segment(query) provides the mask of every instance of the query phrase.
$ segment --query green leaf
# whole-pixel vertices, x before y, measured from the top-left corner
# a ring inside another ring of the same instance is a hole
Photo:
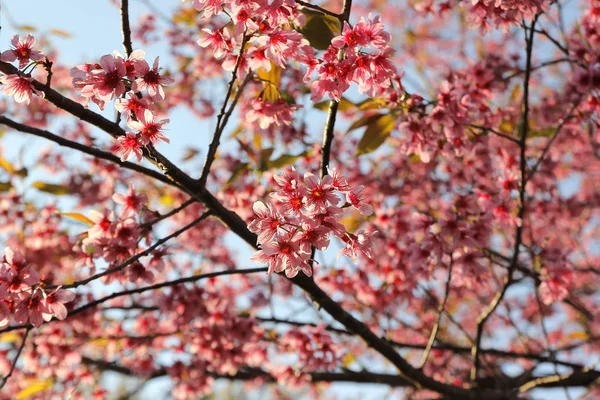
[[[32,184],[32,186],[41,191],[57,195],[63,195],[70,194],[70,190],[66,187],[62,185],[56,184],[52,184],[39,181],[37,181]]]
[[[386,100],[381,98],[369,98],[357,104],[356,105],[358,109],[358,110],[362,111],[376,109],[380,109],[386,106]]]
[[[232,184],[244,173],[249,170],[250,170],[250,164],[248,163],[238,163],[234,169],[233,168],[233,172],[231,176],[226,183],[226,187],[231,185]]]
[[[380,115],[378,118],[369,123],[365,132],[358,145],[356,153],[358,155],[366,154],[374,151],[382,145],[391,133],[395,125],[395,118],[390,115]]]
[[[0,182],[0,192],[6,192],[10,190],[13,186],[11,182]]]
[[[383,114],[374,114],[372,115],[368,115],[364,116],[352,123],[348,129],[348,133],[363,126],[368,125],[372,123],[385,115]]]
[[[530,130],[527,135],[527,138],[548,137],[550,137],[554,135],[556,131],[556,128],[552,127],[548,127],[550,128],[545,128],[537,130]]]
[[[338,35],[341,29],[340,22],[337,18],[315,11],[304,8],[300,11],[306,16],[306,24],[298,30],[310,43],[313,48],[320,50],[324,50],[328,48],[333,38]]]
[[[293,164],[298,158],[307,156],[309,154],[309,150],[296,155],[284,154],[279,157],[276,159],[268,162],[268,168],[270,169],[274,168],[275,169],[280,168],[284,166]]]
[[[237,141],[242,149],[246,152],[249,157],[255,164],[258,163],[255,153],[251,147],[239,138],[236,138]]]
[[[352,110],[356,108],[356,106],[354,103],[343,97],[342,97],[339,103],[338,109],[343,112],[351,111]],[[328,110],[330,104],[330,100],[325,100],[314,104],[313,107],[317,109],[325,111],[326,110]]]
[[[274,151],[274,148],[270,147],[268,148],[262,149],[260,155],[259,163],[258,167],[259,171],[265,171],[269,168],[268,167],[269,160]]]

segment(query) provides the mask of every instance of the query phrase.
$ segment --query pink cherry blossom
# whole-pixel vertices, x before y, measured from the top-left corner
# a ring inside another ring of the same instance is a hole
[[[0,58],[3,61],[8,62],[19,61],[19,68],[21,69],[25,68],[30,61],[39,61],[43,60],[45,56],[39,50],[35,50],[34,48],[36,41],[34,37],[29,33],[25,39],[21,39],[18,35],[14,35],[11,39],[11,44],[14,48],[1,53]]]
[[[14,98],[17,103],[24,103],[29,106],[32,98],[32,93],[44,98],[44,92],[36,90],[32,83],[33,79],[19,75],[14,74],[12,75],[4,75],[0,76],[0,82],[2,85],[2,93],[6,95]]]
[[[159,57],[156,57],[151,69],[145,60],[140,60],[136,65],[136,71],[139,78],[136,79],[132,86],[132,90],[139,91],[147,90],[148,94],[153,98],[159,98],[164,100],[165,96],[164,89],[163,87],[171,84],[175,81],[171,78],[160,74],[158,63],[159,63]]]

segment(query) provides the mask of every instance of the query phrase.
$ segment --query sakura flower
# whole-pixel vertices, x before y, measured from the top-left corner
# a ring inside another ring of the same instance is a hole
[[[153,98],[159,98],[164,100],[165,96],[163,87],[171,84],[175,81],[172,78],[160,75],[158,64],[159,62],[159,57],[156,57],[151,70],[146,60],[140,60],[136,66],[137,72],[140,77],[136,79],[132,86],[132,90],[137,92],[138,91],[147,90],[149,95]]]
[[[131,92],[127,94],[128,98],[120,98],[116,99],[115,104],[115,108],[124,116],[127,121],[131,120],[134,117],[139,120],[142,119],[146,110],[152,110],[152,104],[150,100],[146,97],[140,98]]]
[[[306,172],[304,176],[304,182],[307,188],[307,194],[304,200],[305,205],[309,211],[318,214],[326,212],[326,207],[330,204],[336,206],[340,200],[333,191],[333,185],[332,187],[333,180],[331,176],[327,175],[323,177],[322,181],[312,173]]]
[[[3,282],[0,287],[5,286],[5,288],[0,290],[3,292],[7,291],[12,293],[29,292],[32,286],[39,283],[39,275],[27,262],[21,253],[13,251],[10,247],[6,247],[3,261],[0,267],[0,282]]]
[[[369,44],[369,37],[365,35],[363,31],[359,29],[352,29],[346,21],[344,24],[342,35],[334,37],[331,41],[332,46],[338,49],[340,49],[346,46],[350,47],[350,48],[358,46],[365,46]]]
[[[90,72],[92,78],[94,82],[92,86],[97,97],[104,101],[110,101],[114,97],[120,97],[125,91],[125,86],[123,80],[127,73],[125,65],[122,58],[117,58],[112,55],[105,55],[100,58],[99,68],[95,69]]]
[[[130,185],[126,194],[117,193],[113,194],[112,198],[117,204],[121,204],[124,206],[121,212],[121,218],[126,217],[132,214],[138,214],[141,210],[148,200],[146,195],[142,193],[138,194],[135,190],[133,185]]]
[[[66,318],[67,314],[67,309],[63,304],[71,302],[75,298],[75,294],[72,291],[64,290],[59,287],[52,292],[46,295],[44,302],[48,312],[47,314],[43,316],[46,321],[49,321],[52,317],[56,317],[57,319],[62,320]]]
[[[225,29],[220,29],[213,31],[206,28],[202,30],[207,34],[197,41],[199,46],[205,48],[209,48],[213,50],[213,55],[216,59],[220,59],[232,50],[233,46],[229,31]]]
[[[110,236],[114,231],[114,214],[109,210],[105,208],[102,214],[95,210],[90,210],[88,214],[89,219],[95,224],[88,230],[88,239],[93,240],[99,238],[105,238]]]
[[[367,233],[361,230],[355,234],[348,233],[343,239],[346,244],[345,248],[341,249],[338,255],[338,260],[341,255],[343,255],[353,260],[357,262],[358,255],[362,253],[366,257],[371,259],[373,256],[373,252],[372,237],[378,232],[371,232]]]
[[[332,186],[336,189],[340,191],[345,191],[349,190],[349,186],[347,181],[345,177],[334,168],[331,168],[327,167],[328,175],[332,177]]]
[[[373,207],[369,204],[364,201],[366,197],[363,193],[364,189],[364,185],[359,185],[346,193],[346,198],[348,203],[350,203],[353,207],[357,208],[362,215],[368,216],[373,213]]]
[[[33,49],[36,41],[32,35],[29,33],[25,39],[21,39],[18,35],[14,35],[11,39],[11,44],[14,48],[1,53],[0,58],[3,61],[8,62],[19,61],[19,68],[22,69],[27,66],[30,60],[33,61],[41,61],[45,56],[39,51]]]
[[[307,219],[301,223],[302,232],[300,234],[299,240],[300,246],[306,245],[305,246],[304,250],[310,252],[311,246],[314,246],[318,250],[324,250],[328,248],[330,242],[329,235],[330,230],[328,227],[320,225],[314,220],[310,219]]]
[[[46,306],[42,291],[37,289],[34,293],[30,293],[22,292],[21,299],[15,307],[14,318],[16,322],[21,324],[29,322],[35,327],[39,327],[44,321],[48,321],[51,319],[51,315],[47,306]]]
[[[270,204],[266,204],[260,201],[254,203],[253,207],[256,217],[247,227],[250,231],[258,234],[258,243],[264,243],[269,241],[277,234],[279,227],[285,225],[285,221],[282,216],[275,212]]]
[[[268,266],[267,274],[275,273],[279,273],[283,271],[283,266],[277,262],[277,254],[269,255],[265,254],[263,250],[259,250],[250,257],[250,261],[255,262],[261,264],[267,264]]]
[[[0,328],[7,326],[10,322],[11,315],[11,311],[5,301],[0,300]]]
[[[297,275],[299,269],[302,269],[306,275],[307,271],[310,275],[310,269],[307,263],[310,253],[300,247],[297,242],[293,241],[289,236],[285,237],[279,237],[275,240],[261,245],[264,254],[268,256],[274,256],[274,270],[285,271],[287,277],[291,278]]]
[[[30,104],[33,92],[34,93],[43,98],[44,97],[44,93],[35,89],[32,83],[33,79],[15,74],[6,75],[0,76],[0,82],[3,86],[2,91],[5,95],[13,97],[17,103],[24,103],[28,106]]]
[[[121,154],[121,161],[127,161],[131,154],[135,155],[137,162],[141,161],[143,157],[142,149],[144,145],[139,134],[131,132],[126,132],[125,136],[120,136],[113,142],[112,151],[117,154]]]
[[[143,118],[138,121],[132,120],[128,121],[128,126],[138,131],[140,136],[140,142],[144,145],[149,143],[156,144],[158,140],[162,140],[168,143],[170,142],[168,137],[164,135],[161,130],[163,126],[169,123],[169,119],[165,119],[155,122],[153,113],[148,109],[146,109],[143,114]]]

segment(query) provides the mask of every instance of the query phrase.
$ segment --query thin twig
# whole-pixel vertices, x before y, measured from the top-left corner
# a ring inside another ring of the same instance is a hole
[[[529,129],[529,86],[530,82],[533,42],[535,31],[535,26],[540,14],[538,13],[533,19],[529,33],[526,26],[524,30],[526,45],[526,65],[524,81],[523,106],[519,148],[520,146],[520,163],[521,183],[519,187],[519,200],[518,217],[521,222],[517,224],[512,258],[509,267],[502,289],[497,294],[488,306],[479,316],[477,320],[477,331],[475,343],[472,349],[472,358],[473,364],[470,376],[471,380],[476,383],[478,378],[480,359],[481,340],[482,340],[484,327],[487,321],[495,311],[503,299],[508,289],[513,284],[514,274],[519,256],[522,239],[523,219],[525,207],[526,165],[526,142]]]
[[[190,198],[183,203],[179,206],[166,213],[161,215],[155,219],[144,223],[139,226],[142,231],[143,231],[156,224],[159,222],[171,217],[172,216],[177,214],[186,208],[190,205],[196,202],[197,200],[193,198]]]
[[[534,165],[531,169],[526,179],[526,183],[532,178],[537,171],[541,164],[545,158],[552,145],[565,125],[573,115],[583,97],[584,96],[580,95],[576,102],[572,105],[569,111],[561,121],[557,127],[554,133],[550,139],[549,139],[540,156]]]
[[[154,179],[181,189],[179,185],[158,172],[134,163],[123,161],[118,157],[111,153],[89,146],[73,141],[69,140],[45,130],[32,127],[19,123],[4,116],[0,115],[0,124],[4,125],[21,132],[30,134],[52,141],[60,146],[70,148],[97,158],[105,160],[118,165],[124,168],[138,172]]]
[[[93,281],[105,276],[119,271],[134,263],[141,258],[150,254],[155,249],[165,243],[169,240],[176,237],[185,232],[210,216],[212,212],[208,211],[188,224],[167,236],[162,238],[146,249],[132,256],[120,264],[82,280],[67,285],[63,285],[62,288],[66,289],[79,287]],[[47,288],[54,288],[52,285]]]
[[[323,136],[321,153],[321,163],[320,167],[321,171],[321,178],[328,174],[327,170],[330,162],[330,156],[334,135],[334,131],[337,114],[339,107],[339,102],[334,100],[330,100]],[[352,5],[352,0],[344,0],[342,13],[339,18],[341,23],[340,30],[343,30],[343,21],[348,23]],[[340,61],[345,57],[345,53],[343,49],[339,49],[338,58]]]
[[[19,358],[24,348],[29,334],[32,328],[27,328],[24,334],[20,347],[19,347],[15,356],[11,364],[10,370],[9,371],[7,375],[6,375],[2,378],[2,382],[0,385],[0,390],[4,387],[8,380],[12,375],[16,367]]]
[[[191,276],[163,282],[143,287],[113,293],[104,297],[92,301],[69,312],[66,318],[68,318],[86,311],[110,300],[120,297],[143,293],[145,292],[181,284],[196,282],[202,280],[226,275],[249,274],[268,271],[266,267],[260,267],[256,268],[231,270],[226,270]],[[33,326],[29,324],[23,324],[8,327],[0,330],[0,334],[3,333],[21,329],[29,329]],[[56,319],[52,319],[49,323],[55,321],[59,321]]]
[[[442,301],[438,307],[438,313],[436,321],[433,328],[427,345],[423,354],[418,368],[423,368],[426,362],[432,348],[435,342],[440,325],[442,317],[444,313],[444,309],[450,294],[450,287],[452,275],[453,264],[452,255],[451,258],[448,270],[448,274],[445,286],[445,292],[444,297]]]
[[[200,178],[198,180],[200,187],[204,188],[209,175],[211,167],[216,155],[217,150],[220,144],[220,139],[225,127],[224,120],[228,103],[235,83],[238,77],[238,71],[243,55],[248,37],[245,32],[244,32],[234,68],[233,69],[231,78],[228,85],[226,94],[218,117],[212,142],[210,143],[207,155]],[[241,94],[241,86],[237,91]]]

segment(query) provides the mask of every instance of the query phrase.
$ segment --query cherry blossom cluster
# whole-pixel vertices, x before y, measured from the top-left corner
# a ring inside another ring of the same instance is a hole
[[[551,0],[471,0],[467,5],[469,12],[467,17],[472,26],[477,27],[484,33],[491,31],[491,25],[490,21],[497,27],[507,30],[512,26],[521,23],[524,19],[531,20],[535,14],[544,10],[551,4]]]
[[[0,59],[5,62],[10,62],[19,61],[19,69],[26,70],[29,65],[35,67],[46,58],[39,50],[34,49],[36,41],[32,35],[28,34],[24,40],[19,35],[14,35],[11,39],[12,48],[1,53]],[[17,103],[24,103],[29,106],[33,93],[44,98],[44,93],[33,86],[33,78],[27,76],[23,73],[16,74],[1,75],[0,79],[3,94],[14,98]]]
[[[315,51],[301,34],[290,28],[303,25],[305,17],[298,10],[296,3],[292,0],[268,2],[259,1],[237,2],[217,2],[196,0],[193,5],[202,13],[202,18],[208,18],[223,13],[228,7],[234,27],[232,32],[226,26],[213,30],[207,28],[203,29],[205,35],[197,42],[201,47],[211,49],[217,59],[224,58],[223,67],[228,70],[232,70],[237,61],[238,55],[236,48],[242,44],[241,34],[245,35],[253,45],[243,54],[239,64],[239,70],[246,74],[250,69],[257,70],[270,71],[273,65],[286,70],[292,60],[307,67],[303,82],[310,83],[312,74],[316,71],[317,78],[311,87],[313,101],[318,101],[327,95],[331,98],[340,101],[343,92],[347,90],[353,82],[358,84],[359,92],[371,95],[391,85],[391,80],[398,74],[391,61],[393,51],[390,46],[391,38],[378,17],[362,18],[353,28],[345,22],[342,34],[334,38],[322,58],[318,58]],[[272,118],[273,111],[283,112],[283,115],[291,115],[296,107],[282,100],[278,100],[272,107],[267,104],[273,101],[262,99],[255,100],[251,115],[254,120],[259,119],[262,129],[274,123],[279,124],[280,120]],[[289,118],[283,118],[284,124],[291,122]]]
[[[283,272],[290,278],[296,276],[300,270],[307,276],[312,276],[312,262],[310,256],[313,247],[318,250],[326,250],[330,243],[330,234],[337,236],[346,244],[339,254],[356,260],[359,254],[371,258],[373,252],[371,239],[375,233],[360,231],[355,234],[346,231],[345,227],[340,221],[344,208],[353,207],[366,216],[373,214],[373,208],[366,201],[367,196],[362,185],[350,187],[342,174],[332,170],[321,179],[307,171],[302,179],[297,171],[292,167],[283,173],[273,177],[277,190],[271,193],[272,203],[258,201],[254,203],[253,208],[256,216],[249,225],[249,230],[257,234],[261,249],[254,254],[251,259],[256,262],[269,264],[268,273]],[[346,202],[340,206],[340,198],[338,194],[342,195]]]
[[[114,212],[107,209],[101,212],[92,209],[89,213],[89,219],[93,225],[88,229],[86,237],[82,240],[80,248],[80,262],[94,271],[97,259],[102,259],[108,263],[108,268],[115,267],[140,251],[140,241],[149,235],[148,227],[144,228],[141,218],[144,213],[147,196],[137,192],[130,186],[127,194],[116,193],[112,196],[115,203],[122,205],[120,214],[116,217]],[[108,280],[116,279],[120,281],[129,281],[134,282],[140,279],[147,282],[151,282],[155,279],[152,270],[161,270],[163,266],[162,258],[166,255],[166,250],[154,250],[150,262],[145,266],[139,261],[135,261],[121,272],[117,271],[106,276]]]
[[[339,102],[343,93],[347,90],[352,82],[357,83],[359,93],[374,96],[376,92],[390,86],[397,73],[391,59],[394,52],[390,45],[391,37],[389,33],[384,30],[384,26],[379,17],[374,17],[370,15],[368,19],[361,17],[360,21],[353,28],[345,21],[342,34],[332,39],[331,44],[323,56],[323,60],[312,60],[304,81],[309,81],[309,74],[315,69],[319,78],[311,85],[312,101],[319,101],[325,94]],[[344,57],[339,56],[339,51],[343,51]]]
[[[464,7],[468,10],[466,17],[472,28],[479,28],[482,33],[486,33],[491,32],[494,27],[507,31],[511,27],[520,23],[525,19],[529,20],[537,13],[547,9],[551,4],[552,0],[473,0],[466,2],[462,2]],[[437,14],[442,15],[461,2],[442,0],[422,0],[414,4],[414,8],[421,14]]]
[[[61,320],[65,319],[67,315],[67,309],[64,304],[70,302],[76,297],[72,291],[63,290],[59,287],[49,292],[44,289],[38,273],[35,268],[26,261],[22,254],[7,247],[4,251],[4,256],[0,265],[0,328],[9,324],[12,318],[18,324],[30,323],[36,327],[40,326],[44,321],[48,322],[54,317]]]
[[[154,102],[165,99],[164,87],[175,82],[172,78],[162,75],[159,66],[159,57],[156,57],[151,68],[145,58],[145,51],[135,50],[126,60],[117,52],[102,56],[98,64],[82,64],[71,69],[72,83],[85,99],[86,107],[90,100],[97,104],[100,109],[104,109],[105,103],[116,98],[115,107],[123,116],[127,122],[128,127],[134,130],[116,138],[113,144],[113,151],[121,156],[123,162],[133,155],[139,163],[143,157],[143,147],[149,144],[156,144],[159,139],[169,144],[169,138],[163,134],[162,127],[170,121],[166,119],[155,121],[156,112]]]

